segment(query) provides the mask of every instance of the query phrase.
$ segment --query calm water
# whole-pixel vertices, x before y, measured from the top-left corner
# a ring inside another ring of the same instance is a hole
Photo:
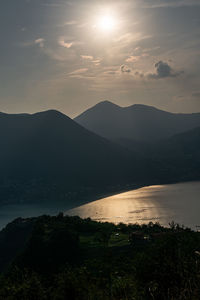
[[[105,221],[117,223],[121,222],[126,223],[139,223],[158,222],[163,225],[168,225],[172,220],[180,224],[194,228],[200,225],[200,182],[191,182],[187,183],[164,185],[150,186],[108,197],[67,211],[66,214],[71,215],[77,215],[84,218],[89,217],[98,221]]]
[[[157,221],[164,225],[166,225],[173,220],[179,223],[193,228],[197,225],[200,225],[200,182],[189,182],[191,183],[186,183],[170,185],[163,185],[146,187],[109,197],[96,201],[90,203],[71,210],[66,210],[69,208],[68,204],[57,204],[55,200],[55,206],[42,206],[38,204],[34,205],[23,204],[19,205],[6,205],[0,207],[0,229],[8,223],[18,217],[29,217],[38,216],[44,214],[55,215],[64,210],[69,215],[78,215],[84,218],[89,217],[95,220],[102,221],[107,221],[117,223],[121,222],[128,223],[142,223],[155,222]]]

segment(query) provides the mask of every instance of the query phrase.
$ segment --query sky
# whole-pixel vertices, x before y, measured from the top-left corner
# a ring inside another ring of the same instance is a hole
[[[200,0],[100,0],[1,0],[0,7],[0,111],[9,113],[34,112],[51,109],[57,109],[72,117],[101,101],[109,100],[121,106],[137,104],[151,105],[161,109],[173,112],[200,112]]]

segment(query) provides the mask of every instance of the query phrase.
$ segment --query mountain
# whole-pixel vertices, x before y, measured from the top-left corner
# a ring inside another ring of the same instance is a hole
[[[129,182],[133,182],[143,176],[143,169],[141,159],[133,153],[87,130],[65,115],[55,110],[51,110],[33,114],[21,114],[15,115],[0,113],[0,139],[1,143],[0,152],[0,198],[7,201],[11,194],[13,197],[23,201],[22,193],[28,193],[24,199],[40,197],[43,192],[43,198],[47,198],[46,191],[54,189],[56,184],[62,184],[63,194],[74,187],[77,193],[77,187],[83,190],[92,187],[103,187],[110,185],[123,184]],[[37,194],[32,193],[33,186]],[[59,197],[56,193],[57,189],[55,188],[55,197]],[[48,192],[50,193],[53,198],[53,193]],[[20,188],[16,188],[19,184]]]
[[[182,133],[180,133],[175,135],[169,138],[157,141],[151,142],[152,143],[138,141],[129,139],[121,139],[117,140],[119,144],[123,145],[128,149],[133,151],[136,153],[141,153],[146,156],[148,155],[154,158],[163,157],[167,157],[169,158],[176,157],[180,159],[184,157],[188,157],[192,158],[196,160],[200,159],[200,127],[198,127]]]
[[[123,146],[108,140],[89,131],[65,115],[55,110],[51,110],[33,114],[21,114],[15,115],[0,113],[0,139],[1,143],[0,152],[0,204],[36,202],[45,201],[49,203],[56,203],[61,200],[65,203],[70,203],[70,207],[81,204],[103,194],[119,191],[127,186],[132,187],[148,184],[155,184],[195,179],[200,179],[199,152],[199,128],[195,129],[187,133],[182,134],[160,141],[148,142],[126,139],[122,141]],[[111,111],[118,110],[118,106],[107,103]]]
[[[97,134],[112,140],[119,139],[133,139],[139,141],[156,141],[156,140],[168,138],[176,134],[187,131],[196,127],[200,126],[200,113],[186,114],[179,114],[163,111],[153,107],[144,105],[137,104],[127,107],[121,107],[108,101],[104,101],[99,103],[81,114],[74,119],[79,124]]]
[[[171,159],[172,159],[177,162],[186,162],[186,161],[190,162],[192,168],[192,164],[197,166],[200,162],[200,127],[196,128],[180,134],[174,135],[174,136],[159,143],[152,145],[151,156],[164,158]]]
[[[153,159],[157,157],[158,160],[164,164],[169,167],[170,165],[173,169],[172,173],[174,177],[178,176],[186,180],[189,178],[191,180],[200,180],[200,127],[187,131],[183,133],[174,136],[158,144],[153,146],[151,150],[151,158]]]
[[[164,169],[163,173],[167,181],[170,177],[172,181],[173,181],[179,178],[179,180],[195,180],[200,179],[200,127],[198,127],[183,133],[178,134],[164,140],[160,141],[155,141],[150,143],[146,142],[137,141],[129,139],[119,139],[118,143],[124,146],[128,149],[141,154],[148,159],[152,160],[156,164],[159,166],[159,170]]]

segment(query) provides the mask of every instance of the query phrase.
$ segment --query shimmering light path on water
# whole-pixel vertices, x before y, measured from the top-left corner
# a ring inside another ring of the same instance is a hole
[[[164,225],[168,225],[172,220],[180,224],[194,228],[198,225],[200,225],[200,182],[190,182],[185,183],[166,185],[150,186],[108,197],[79,207],[65,212],[69,215],[77,215],[84,218],[90,217],[91,218],[98,221],[105,221],[117,223],[122,222],[127,224],[130,223],[139,223],[158,222]]]

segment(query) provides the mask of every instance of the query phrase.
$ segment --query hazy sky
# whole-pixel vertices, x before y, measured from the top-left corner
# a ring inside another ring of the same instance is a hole
[[[110,100],[120,105],[125,106],[137,103],[151,105],[174,112],[200,112],[200,0],[115,0],[111,1],[79,0],[1,0],[0,7],[0,34],[1,38],[0,51],[0,111],[9,112],[34,112],[54,108],[60,110],[72,117],[78,114],[87,108],[103,100]]]

